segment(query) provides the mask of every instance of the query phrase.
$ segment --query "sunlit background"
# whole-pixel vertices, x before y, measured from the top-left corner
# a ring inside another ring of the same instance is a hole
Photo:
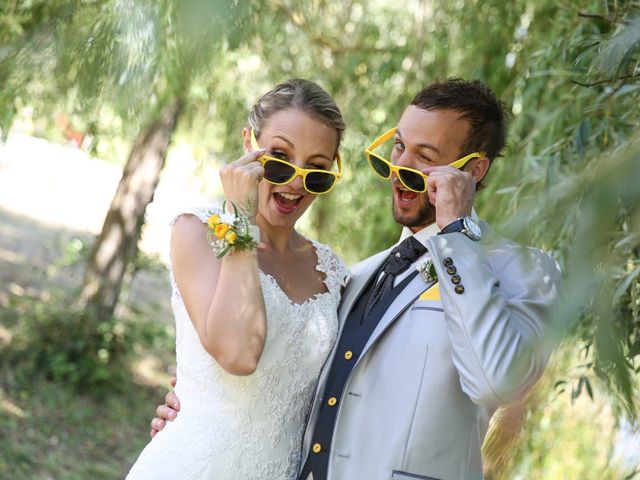
[[[477,211],[505,235],[550,251],[565,273],[565,296],[557,313],[565,329],[546,374],[526,400],[499,412],[483,449],[488,479],[640,479],[640,438],[638,434],[640,348],[640,3],[633,1],[490,0],[486,1],[369,1],[281,0],[268,2],[223,0],[12,0],[0,2],[0,426],[0,478],[51,479],[122,478],[148,439],[148,424],[157,403],[163,400],[174,366],[174,332],[167,270],[169,222],[182,209],[215,201],[220,195],[217,168],[242,154],[241,131],[251,104],[278,82],[295,76],[314,80],[327,89],[342,108],[348,127],[342,153],[347,168],[344,180],[329,196],[318,201],[302,221],[305,234],[331,245],[350,265],[395,242],[399,232],[390,215],[388,184],[372,176],[361,151],[373,138],[393,126],[413,95],[428,82],[454,76],[485,80],[505,103],[512,116],[508,150],[495,164],[476,204]]]

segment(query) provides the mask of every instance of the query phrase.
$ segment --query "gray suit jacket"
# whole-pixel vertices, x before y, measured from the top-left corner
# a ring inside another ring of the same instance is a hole
[[[419,275],[400,293],[381,320],[353,369],[340,399],[329,459],[328,479],[334,480],[445,479],[449,480],[482,479],[481,448],[490,418],[497,407],[518,398],[531,388],[543,373],[552,345],[551,309],[557,295],[561,275],[556,262],[544,252],[505,241],[497,241],[487,224],[483,223],[483,240],[475,243],[460,233],[431,237],[427,245],[438,275],[438,287],[425,293],[428,284]],[[354,267],[352,277],[344,293],[339,315],[342,330],[347,315],[367,281],[389,254],[388,250],[374,255]],[[303,464],[308,454],[332,356],[322,371],[303,443]],[[465,291],[458,294],[443,261],[450,257]],[[331,355],[344,355],[334,350]]]

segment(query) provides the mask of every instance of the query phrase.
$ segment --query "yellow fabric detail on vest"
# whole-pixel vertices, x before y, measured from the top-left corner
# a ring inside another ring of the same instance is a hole
[[[434,300],[438,301],[441,299],[440,294],[440,292],[439,283],[435,283],[432,287],[423,292],[419,298],[419,300]]]

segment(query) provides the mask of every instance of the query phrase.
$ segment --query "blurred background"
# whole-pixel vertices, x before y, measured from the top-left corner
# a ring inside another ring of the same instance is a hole
[[[640,345],[640,2],[621,0],[407,0],[403,2],[304,0],[1,0],[0,5],[0,431],[0,478],[49,479],[122,478],[148,440],[148,425],[174,371],[174,332],[167,267],[169,221],[184,206],[207,204],[220,196],[217,168],[242,154],[241,133],[249,109],[257,98],[285,78],[300,77],[316,81],[333,95],[349,123],[342,154],[346,164],[345,180],[326,198],[320,198],[303,220],[304,233],[332,246],[350,265],[395,242],[400,231],[391,218],[388,184],[371,174],[361,151],[374,137],[394,126],[408,102],[426,83],[455,76],[486,81],[509,108],[512,120],[507,153],[495,162],[475,205],[479,213],[505,235],[552,252],[565,274],[565,295],[557,313],[563,321],[562,339],[542,380],[527,398],[497,414],[483,450],[488,479],[640,479],[639,395]]]

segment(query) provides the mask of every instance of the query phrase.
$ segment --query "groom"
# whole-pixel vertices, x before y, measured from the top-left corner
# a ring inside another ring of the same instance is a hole
[[[472,207],[477,186],[505,145],[507,115],[492,91],[481,82],[453,79],[430,85],[418,93],[402,115],[396,131],[378,139],[366,152],[375,171],[385,177],[390,174],[394,219],[404,227],[400,243],[355,265],[339,310],[341,331],[331,356],[322,372],[303,442],[301,480],[482,479],[481,447],[490,419],[496,408],[523,396],[542,375],[550,353],[552,325],[551,308],[556,298],[561,274],[554,260],[542,251],[497,239],[486,222],[479,222]],[[388,160],[373,151],[387,138],[394,145]],[[167,407],[159,407],[158,414],[166,419],[176,415]],[[463,156],[469,161],[458,169],[454,167]],[[154,419],[153,428],[161,428],[163,420]],[[169,405],[177,399],[170,393]],[[416,170],[429,176],[425,180]]]

